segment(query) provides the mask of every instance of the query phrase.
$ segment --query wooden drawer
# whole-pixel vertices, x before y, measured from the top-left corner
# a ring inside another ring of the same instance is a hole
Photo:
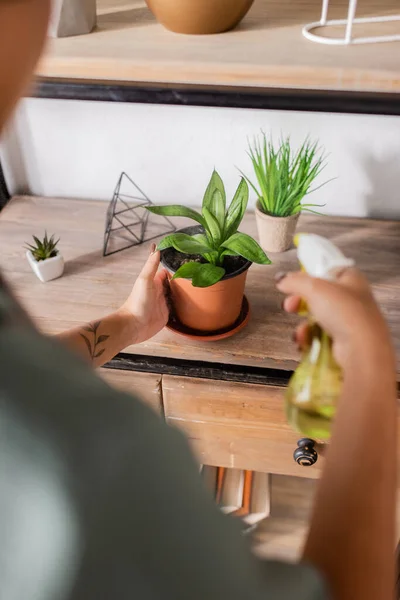
[[[270,386],[170,376],[163,376],[162,385],[165,415],[168,423],[181,427],[187,434],[200,461],[205,464],[256,470],[265,472],[315,478],[319,476],[322,457],[315,466],[306,467],[297,465],[293,458],[293,453],[297,446],[297,440],[302,437],[293,431],[287,423],[284,411],[283,398],[283,388]]]
[[[108,383],[114,387],[135,395],[141,399],[154,409],[159,414],[163,413],[162,405],[161,386],[161,375],[146,373],[142,373],[131,371],[101,368],[97,371]]]

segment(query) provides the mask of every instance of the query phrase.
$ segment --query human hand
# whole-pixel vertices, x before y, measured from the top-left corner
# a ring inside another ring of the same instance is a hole
[[[336,361],[345,370],[361,365],[377,370],[388,368],[395,372],[395,356],[387,325],[375,301],[370,287],[364,276],[356,269],[346,269],[340,274],[335,282],[328,281],[311,277],[305,273],[291,273],[278,277],[277,288],[288,296],[284,302],[284,308],[287,312],[294,313],[299,309],[301,298],[307,302],[310,312],[333,339],[333,350]],[[300,346],[307,346],[307,324],[301,324],[296,332],[296,338]]]
[[[131,343],[139,343],[151,338],[155,335],[167,324],[169,317],[169,311],[166,298],[166,293],[168,289],[168,274],[166,270],[157,271],[160,263],[160,253],[155,251],[156,246],[152,243],[151,253],[144,266],[134,285],[131,293],[126,301],[122,306],[119,312],[133,319],[133,332],[134,338]]]

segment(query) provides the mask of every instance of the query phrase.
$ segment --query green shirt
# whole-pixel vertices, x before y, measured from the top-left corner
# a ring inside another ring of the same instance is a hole
[[[112,389],[89,368],[53,340],[43,337],[24,324],[13,325],[4,295],[0,300],[2,321],[0,329],[0,530],[4,531],[0,553],[0,580],[5,599],[42,600],[325,600],[327,596],[320,578],[310,566],[259,561],[252,555],[236,521],[220,512],[202,483],[196,463],[182,434],[168,426],[138,399]]]

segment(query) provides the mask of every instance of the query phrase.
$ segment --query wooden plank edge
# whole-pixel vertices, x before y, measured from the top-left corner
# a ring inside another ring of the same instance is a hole
[[[39,98],[126,103],[137,103],[171,105],[278,110],[305,111],[354,114],[400,115],[400,92],[368,92],[286,88],[192,84],[180,84],[102,80],[89,80],[82,78],[38,77],[29,97]]]
[[[294,371],[289,370],[258,367],[202,361],[124,353],[120,353],[105,365],[103,368],[141,372],[212,380],[273,386],[278,387],[286,387]],[[398,395],[400,399],[400,380],[397,384]]]
[[[293,371],[276,369],[228,364],[191,360],[121,353],[104,366],[107,368],[140,372],[155,373],[163,375],[182,376],[186,377],[225,381],[286,387]]]

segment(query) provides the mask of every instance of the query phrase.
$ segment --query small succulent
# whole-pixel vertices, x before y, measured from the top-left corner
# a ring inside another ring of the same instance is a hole
[[[45,235],[42,241],[36,236],[32,236],[35,243],[35,245],[31,244],[27,244],[26,247],[31,252],[33,256],[36,261],[43,261],[55,257],[58,253],[57,246],[59,239],[56,242],[53,235],[49,238],[46,231]]]
[[[158,250],[164,250],[172,247],[179,252],[190,255],[199,255],[204,259],[203,263],[192,261],[182,265],[177,271],[173,278],[184,278],[191,279],[194,287],[208,287],[220,281],[225,274],[224,263],[225,256],[240,256],[252,262],[265,265],[270,264],[270,260],[255,240],[248,235],[238,231],[247,207],[249,191],[246,181],[242,178],[232,201],[227,208],[226,203],[226,194],[224,185],[218,173],[214,170],[204,196],[201,213],[187,207],[179,205],[159,206],[151,206],[146,208],[152,213],[165,216],[179,216],[191,218],[202,226],[204,232],[194,235],[189,235],[179,232],[166,236],[158,246]]]

